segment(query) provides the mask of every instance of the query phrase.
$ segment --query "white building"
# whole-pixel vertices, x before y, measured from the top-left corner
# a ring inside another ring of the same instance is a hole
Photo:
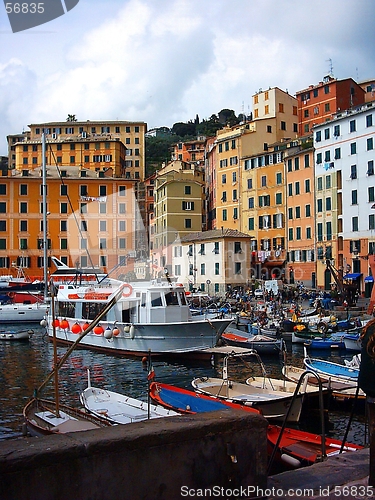
[[[374,173],[375,147],[375,102],[370,102],[346,111],[337,113],[333,119],[314,127],[316,202],[316,218],[317,252],[318,258],[333,258],[336,268],[342,268],[344,275],[350,274],[358,283],[360,291],[364,289],[365,280],[369,273],[368,254],[374,254],[375,242],[375,178]]]
[[[173,274],[177,281],[183,284],[187,290],[195,288],[208,293],[224,295],[228,289],[241,286],[246,288],[254,274],[251,269],[251,255],[250,242],[252,237],[237,230],[226,229],[192,233],[182,237],[180,242],[173,246],[172,253],[172,266]]]

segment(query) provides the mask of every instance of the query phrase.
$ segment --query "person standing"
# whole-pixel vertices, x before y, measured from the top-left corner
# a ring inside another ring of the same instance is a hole
[[[358,381],[359,388],[366,394],[366,407],[368,416],[370,447],[370,460],[369,483],[370,486],[375,486],[375,319],[371,319],[364,327],[361,334],[361,360]]]

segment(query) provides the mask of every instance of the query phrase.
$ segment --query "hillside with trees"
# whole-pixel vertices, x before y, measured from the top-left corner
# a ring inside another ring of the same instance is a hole
[[[216,132],[227,125],[232,126],[248,119],[242,114],[236,116],[233,110],[227,109],[222,109],[218,114],[214,114],[208,119],[203,119],[202,122],[197,114],[194,120],[186,122],[176,122],[169,131],[169,134],[163,133],[159,137],[158,133],[155,137],[146,137],[146,177],[150,175],[161,168],[163,162],[168,163],[171,159],[171,153],[173,149],[173,145],[181,141],[193,140],[199,136],[211,137],[216,135]],[[164,132],[166,127],[161,127]]]

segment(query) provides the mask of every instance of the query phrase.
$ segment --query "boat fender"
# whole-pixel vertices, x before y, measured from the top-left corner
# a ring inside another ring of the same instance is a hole
[[[40,322],[40,326],[45,327],[47,326],[47,323],[46,319],[42,319]]]
[[[104,337],[109,340],[112,339],[113,335],[113,332],[111,328],[109,327],[108,326],[104,332]]]
[[[112,331],[113,336],[117,337],[120,333],[120,332],[119,328],[115,327],[114,327]]]
[[[323,334],[327,332],[328,328],[328,324],[326,322],[322,321],[317,325],[317,329],[319,333]]]
[[[82,329],[78,322],[76,322],[72,325],[71,330],[71,332],[74,334],[80,334],[82,331]]]
[[[104,329],[100,324],[94,327],[94,334],[98,335],[102,335],[104,333]]]
[[[131,325],[130,328],[129,332],[130,334],[131,339],[134,339],[135,335],[135,329],[134,325]]]
[[[126,283],[124,286],[124,289],[127,291],[123,291],[123,297],[128,297],[132,294],[133,290],[133,288],[130,284]]]
[[[65,319],[64,319],[60,321],[59,325],[61,329],[65,330],[69,329],[69,322]]]
[[[281,460],[285,463],[294,468],[298,468],[301,467],[301,461],[287,454],[283,453],[282,455],[281,453]]]
[[[125,333],[129,333],[130,329],[130,325],[125,325],[124,330]]]

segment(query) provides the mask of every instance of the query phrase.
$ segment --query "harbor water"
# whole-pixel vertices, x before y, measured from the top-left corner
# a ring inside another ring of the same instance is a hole
[[[20,438],[22,434],[22,409],[53,368],[53,347],[42,327],[30,324],[8,328],[13,330],[29,328],[35,332],[29,341],[0,341],[0,440]],[[147,397],[147,365],[139,359],[112,356],[83,349],[75,349],[59,371],[59,393],[62,402],[79,407],[79,394],[87,385],[87,371],[89,368],[92,385],[128,395],[146,401]],[[159,381],[192,390],[191,382],[194,377],[222,376],[222,357],[216,357],[210,361],[189,361],[154,358],[152,362],[156,377]],[[344,437],[350,415],[350,406],[343,407],[330,404],[325,413],[327,417],[326,433],[332,437],[339,439]],[[244,359],[234,359],[229,361],[229,378],[243,383],[248,377],[262,375],[261,367],[254,356]],[[361,445],[366,444],[367,429],[363,412],[359,405],[352,420],[347,440]],[[281,371],[284,356],[275,356],[261,357],[269,377],[282,378]],[[303,346],[286,342],[286,363],[303,367]],[[319,411],[309,410],[298,426],[303,429],[313,432],[319,432]],[[339,363],[342,358],[350,359],[354,353],[330,353],[324,354],[320,351],[310,353],[314,357],[322,357]],[[42,396],[53,397],[53,380],[43,390]],[[66,347],[57,347],[58,358],[66,353]]]

